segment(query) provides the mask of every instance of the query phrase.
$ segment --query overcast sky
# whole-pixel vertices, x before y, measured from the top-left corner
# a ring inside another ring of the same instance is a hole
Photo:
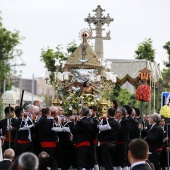
[[[55,48],[58,44],[62,44],[66,53],[66,45],[74,40],[75,40],[78,45],[82,42],[79,39],[79,32],[84,28],[88,28],[88,24],[83,20],[88,16],[89,12],[94,17],[94,13],[92,10],[96,9],[97,5],[101,5],[102,8],[106,10],[104,13],[105,17],[109,13],[114,20],[109,27],[105,26],[106,31],[102,33],[104,35],[109,29],[111,32],[111,40],[104,40],[104,58],[125,59],[134,59],[134,52],[140,42],[142,42],[147,38],[151,38],[153,41],[153,47],[156,51],[156,61],[162,65],[163,61],[167,59],[167,55],[165,50],[161,47],[168,41],[170,41],[170,0],[85,0],[87,1],[79,0],[0,0],[0,9],[3,20],[4,27],[12,31],[15,29],[20,31],[20,35],[25,37],[25,38],[19,48],[23,50],[22,59],[27,65],[16,69],[22,69],[22,78],[32,78],[32,73],[36,77],[44,77],[45,73],[44,64],[40,61],[41,49],[48,47]],[[93,39],[89,42],[94,44]]]

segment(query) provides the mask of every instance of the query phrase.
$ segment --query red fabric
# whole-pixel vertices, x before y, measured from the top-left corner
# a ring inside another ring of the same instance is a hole
[[[28,140],[18,140],[18,143],[23,144],[30,143],[30,141]]]
[[[157,151],[162,151],[162,148],[158,148],[158,149],[155,150]]]
[[[76,143],[75,145],[76,149],[78,147],[86,146],[90,146],[90,142],[84,141],[82,142]]]
[[[100,145],[102,145],[106,143],[109,143],[107,142],[100,142]]]
[[[9,142],[9,132],[10,131],[6,130],[6,137],[4,141],[7,142]],[[13,140],[11,135],[11,139],[10,142],[14,142],[14,138]]]
[[[55,149],[56,145],[56,142],[41,142],[41,147],[48,148],[53,148],[54,147]]]
[[[116,142],[116,144],[125,144],[127,142],[121,141],[120,142]]]

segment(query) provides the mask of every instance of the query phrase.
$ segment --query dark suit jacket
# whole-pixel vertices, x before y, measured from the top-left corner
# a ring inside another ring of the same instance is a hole
[[[2,129],[2,135],[7,137],[8,138],[7,134],[6,136],[7,122],[7,118],[3,119],[0,121],[0,129]],[[11,120],[10,124],[12,125],[13,129],[11,132],[11,137],[14,141],[15,138],[15,135],[16,131],[15,127],[14,127],[17,121],[17,119],[13,118],[11,118]]]
[[[12,162],[9,160],[4,160],[0,162],[0,170],[8,170]]]
[[[156,123],[151,129],[148,133],[146,137],[146,141],[148,142],[149,146],[149,151],[154,152],[152,151],[156,151],[156,149],[158,149],[162,147],[163,141],[163,130],[161,126],[160,127],[159,123]]]
[[[121,126],[121,127],[118,133],[117,140],[119,142],[129,142],[130,141],[130,137],[129,139],[131,125],[129,119],[125,117],[124,116],[120,122]]]
[[[130,121],[131,126],[130,129],[130,140],[137,138],[139,138],[140,134],[140,131],[138,127],[139,123],[136,121],[138,120],[136,120],[130,116],[127,116],[127,117]]]
[[[73,135],[73,139],[74,143],[78,143],[84,141],[89,141],[89,143],[92,139],[93,133],[94,135],[94,130],[93,123],[88,119],[86,118],[88,117],[82,117],[84,118],[80,119],[81,120],[77,122],[75,126],[73,122],[69,122],[68,124],[70,128],[71,132]]]
[[[147,164],[140,164],[135,166],[130,170],[151,170],[150,166]]]
[[[117,140],[117,135],[121,127],[120,123],[118,122],[113,118],[110,118],[109,117],[108,122],[111,127],[111,129],[105,131],[101,131],[98,135],[98,141],[103,142],[116,142]],[[106,121],[103,121],[103,125],[107,123]]]

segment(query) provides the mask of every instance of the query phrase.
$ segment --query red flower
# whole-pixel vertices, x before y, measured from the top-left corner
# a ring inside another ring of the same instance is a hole
[[[143,84],[139,86],[138,87],[136,91],[136,99],[142,101],[149,102],[150,100],[150,98],[151,90],[149,86],[145,84]]]

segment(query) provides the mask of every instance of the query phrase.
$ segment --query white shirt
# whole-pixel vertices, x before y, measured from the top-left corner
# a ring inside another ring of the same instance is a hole
[[[131,169],[135,166],[142,164],[146,164],[146,162],[144,161],[139,161],[137,162],[136,162],[131,165]]]

